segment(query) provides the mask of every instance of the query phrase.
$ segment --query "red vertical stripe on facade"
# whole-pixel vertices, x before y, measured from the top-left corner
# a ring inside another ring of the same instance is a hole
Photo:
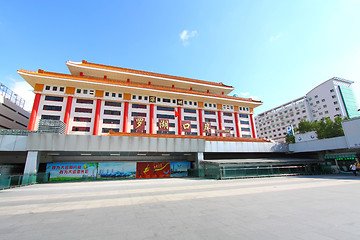
[[[93,131],[93,135],[98,135],[99,123],[100,119],[101,105],[101,99],[97,99],[96,109],[95,113],[94,126]]]
[[[219,130],[222,130],[222,122],[221,111],[218,111],[218,118]],[[222,132],[220,135],[221,136],[223,136]]]
[[[65,125],[66,123],[66,135],[68,132],[69,126],[69,122],[71,110],[72,105],[73,97],[69,96],[67,98],[67,103],[65,112],[64,121]]]
[[[124,133],[127,132],[128,122],[128,116],[129,106],[129,102],[125,102],[124,105],[124,111],[123,126],[123,131]]]
[[[35,126],[36,120],[37,115],[40,101],[41,95],[42,94],[36,93],[35,96],[34,102],[30,118],[28,126],[28,130],[31,131],[33,131]]]
[[[150,124],[149,122],[150,126],[149,128],[150,134],[154,134],[154,105],[152,104],[150,104]]]
[[[198,109],[199,116],[198,120],[199,124],[199,132],[200,134],[198,135],[203,136],[203,132],[202,119],[202,109]]]
[[[236,131],[237,137],[241,137],[240,134],[240,129],[239,120],[238,113],[236,112],[234,113],[235,117],[235,121]]]
[[[177,108],[178,114],[178,135],[182,135],[181,120],[182,119],[181,114],[181,107],[179,107]]]
[[[254,122],[253,118],[253,114],[250,114],[250,118],[251,124],[252,134],[253,138],[256,138],[255,131]]]

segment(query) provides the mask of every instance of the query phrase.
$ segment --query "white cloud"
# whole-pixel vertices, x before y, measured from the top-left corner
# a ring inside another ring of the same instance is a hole
[[[282,35],[282,33],[277,33],[279,34],[274,35],[269,38],[269,41],[272,42],[278,40]]]
[[[244,92],[240,93],[242,95],[240,96],[247,97],[249,94],[249,92]]]
[[[254,100],[258,100],[258,102],[261,98],[261,96],[250,96],[250,98]]]
[[[183,30],[180,34],[180,38],[182,41],[184,46],[187,46],[189,43],[189,39],[194,37],[197,36],[197,32],[198,31],[194,30],[190,32],[187,30]]]
[[[9,86],[8,87],[15,93],[20,97],[25,100],[25,102],[24,109],[30,112],[31,112],[34,100],[34,96],[33,89],[27,82],[23,81],[17,81],[13,78],[12,77],[8,77],[8,79],[12,81],[12,84]]]

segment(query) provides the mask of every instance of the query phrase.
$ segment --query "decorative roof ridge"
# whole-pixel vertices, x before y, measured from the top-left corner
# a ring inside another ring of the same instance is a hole
[[[221,82],[219,83],[214,82],[195,79],[164,74],[157,73],[151,72],[132,69],[125,68],[112,66],[94,63],[91,63],[84,60],[81,61],[83,62],[77,62],[67,61],[69,62],[78,65],[82,65],[86,66],[93,67],[101,68],[109,70],[122,71],[122,72],[138,74],[156,77],[166,78],[170,79],[179,80],[196,83],[206,84],[215,86],[219,86],[227,88],[234,89],[234,87],[232,86],[226,85]]]
[[[48,72],[40,69],[36,72],[37,71],[31,71],[21,69],[17,71],[24,73],[47,76],[54,77],[68,78],[86,81],[86,80],[90,81],[124,86],[137,87],[149,89],[160,90],[172,92],[192,94],[206,96],[220,97],[226,99],[231,99],[236,100],[247,101],[257,103],[263,103],[260,101],[254,100],[250,98],[244,98],[217,94],[201,92],[194,90],[187,90],[183,89],[166,87],[154,85],[149,85],[141,83],[128,82],[116,80],[99,78],[84,76],[77,76],[69,74],[58,73],[52,72]]]

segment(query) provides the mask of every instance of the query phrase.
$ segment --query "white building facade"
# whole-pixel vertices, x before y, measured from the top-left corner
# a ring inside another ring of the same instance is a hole
[[[322,83],[311,90],[304,96],[287,103],[274,108],[260,114],[255,117],[255,123],[257,136],[260,137],[284,143],[287,132],[285,127],[292,125],[295,129],[301,120],[312,121],[320,121],[326,118],[334,119],[335,117],[348,118],[359,117],[360,113],[351,86],[353,82],[342,78],[334,77]]]
[[[23,109],[25,101],[12,91],[4,85],[2,83],[0,86],[0,129],[13,129],[26,130],[27,128],[30,116],[30,113]]]

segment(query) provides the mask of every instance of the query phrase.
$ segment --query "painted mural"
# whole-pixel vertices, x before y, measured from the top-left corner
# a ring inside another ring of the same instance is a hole
[[[98,165],[98,175],[97,179],[112,179],[135,178],[136,176],[136,162],[100,162]]]
[[[184,177],[188,176],[188,169],[192,168],[191,167],[191,163],[189,162],[171,162],[170,166],[171,172],[171,177]]]
[[[163,178],[170,177],[170,162],[137,162],[137,173],[136,178]]]

